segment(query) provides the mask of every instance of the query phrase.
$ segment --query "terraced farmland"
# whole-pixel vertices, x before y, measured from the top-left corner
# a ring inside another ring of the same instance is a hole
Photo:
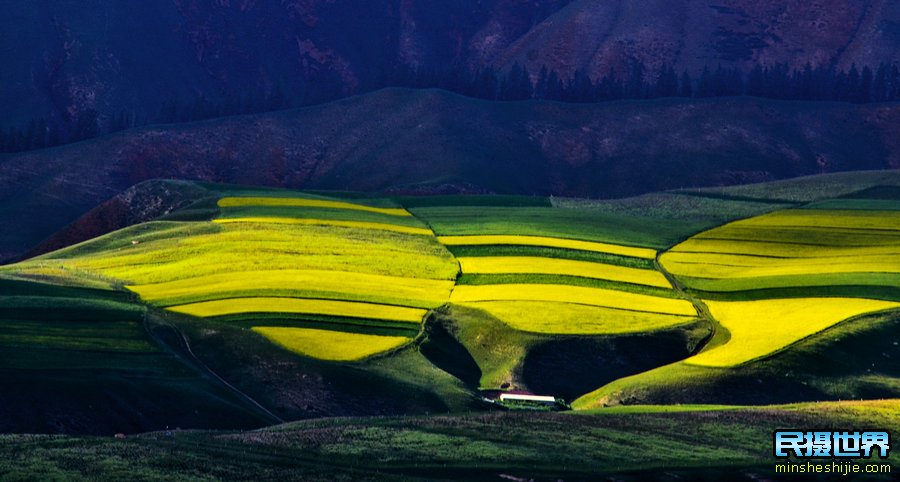
[[[127,229],[89,243],[52,254],[30,264],[31,269],[58,267],[106,277],[124,285],[150,304],[175,312],[227,323],[253,321],[252,328],[264,337],[279,333],[278,339],[270,338],[279,345],[310,356],[339,357],[334,360],[359,359],[386,350],[384,343],[357,344],[350,358],[338,355],[338,350],[322,350],[320,344],[338,343],[351,334],[378,340],[394,327],[391,349],[400,337],[408,342],[415,335],[428,310],[446,303],[457,271],[457,264],[424,224],[402,208],[305,197],[224,197],[218,201],[220,216],[208,223],[150,223]],[[298,331],[287,341],[279,326]],[[334,333],[328,337],[313,337],[328,330]]]
[[[720,461],[721,436],[710,437],[710,453],[696,456],[693,428],[745,440],[742,450],[764,454],[773,429],[793,421],[836,427],[897,413],[894,401],[773,406],[801,401],[900,398],[900,230],[895,189],[876,187],[838,199],[813,198],[808,206],[794,200],[728,200],[728,193],[671,193],[628,201],[553,200],[555,207],[517,198],[414,199],[408,212],[397,201],[220,187],[188,216],[140,224],[0,270],[0,430],[105,434],[163,429],[172,423],[205,428],[248,428],[283,420],[318,419],[275,429],[256,453],[262,465],[272,466],[272,446],[297,427],[309,430],[309,440],[278,447],[295,451],[303,465],[312,448],[353,462],[376,441],[389,477],[404,473],[396,464],[410,460],[462,447],[453,474],[497,476],[490,462],[522,450],[504,430],[530,431],[537,422],[559,441],[539,439],[533,453],[521,459],[522,475],[533,474],[535,457],[550,452],[546,467],[571,466],[570,453],[587,450],[610,454],[611,474],[633,457],[635,442],[678,449],[658,466],[669,477],[675,460],[694,455],[699,468]],[[526,390],[563,397],[579,414],[475,413],[487,407],[479,398],[498,390]],[[244,435],[220,433],[215,444],[203,433],[181,432],[163,443],[148,435],[104,446],[97,458],[114,449],[130,460],[142,440],[162,448],[176,442],[232,461]],[[701,214],[667,219],[667,201],[676,198],[700,199]],[[613,443],[600,451],[595,439],[568,448],[561,442],[589,440],[571,430],[585,420]],[[482,436],[486,425],[505,449],[483,452],[484,437],[457,444],[460,427]],[[63,467],[82,454],[77,448],[58,452]],[[666,438],[640,441],[635,426]],[[253,431],[246,435],[256,444],[269,432]],[[58,439],[43,439],[43,451],[58,447]],[[584,461],[585,475],[596,468],[596,457]],[[710,216],[718,202],[735,207]],[[320,444],[324,427],[335,443]],[[414,433],[438,418],[442,425]],[[363,441],[345,452],[347,440]],[[712,468],[711,479],[728,478]],[[408,419],[383,415],[429,415]]]
[[[662,264],[699,297],[705,299],[712,315],[731,334],[728,342],[689,359],[686,363],[721,367],[738,365],[773,354],[797,341],[826,329],[846,319],[866,313],[900,307],[900,299],[889,290],[876,290],[873,286],[884,288],[900,287],[900,219],[894,211],[809,209],[784,210],[731,223],[695,236],[661,256]]]
[[[469,207],[432,207],[413,210],[436,230],[439,239],[457,256],[462,274],[451,297],[452,303],[482,310],[520,331],[545,334],[590,335],[618,334],[657,330],[687,324],[696,319],[697,313],[690,301],[680,298],[664,275],[655,269],[656,246],[665,244],[670,228],[651,229],[650,225],[634,219],[625,222],[618,216],[579,209],[494,207],[474,209]]]
[[[182,222],[156,221],[135,226],[13,266],[15,274],[62,283],[70,282],[128,289],[156,310],[164,310],[196,336],[226,326],[228,335],[300,354],[299,360],[319,360],[415,384],[430,376],[445,382],[443,396],[459,390],[458,381],[485,389],[547,387],[573,398],[600,387],[575,405],[582,408],[619,400],[616,390],[642,387],[622,397],[639,400],[668,383],[690,384],[767,360],[857,315],[892,310],[900,306],[900,228],[894,210],[863,209],[889,205],[891,199],[852,199],[847,209],[835,209],[843,200],[818,199],[811,205],[741,199],[742,207],[715,220],[751,211],[776,210],[697,233],[699,226],[709,226],[711,204],[732,202],[695,194],[703,208],[699,221],[658,219],[661,207],[646,199],[628,209],[649,205],[654,216],[620,215],[612,204],[569,201],[569,207],[515,206],[522,199],[502,199],[493,205],[478,205],[474,200],[431,199],[407,210],[391,199],[340,199],[310,194],[221,188],[212,220]],[[549,384],[550,374],[573,370],[566,351],[617,374],[608,378],[584,376],[582,384]],[[639,355],[641,343],[652,347],[659,355]]]
[[[728,367],[743,364],[777,352],[807,337],[857,315],[900,307],[900,303],[854,298],[796,298],[755,301],[707,301],[711,314],[731,334],[727,344],[704,352],[687,360],[689,364],[716,367]]]
[[[544,236],[510,235],[469,235],[467,236],[439,236],[439,241],[448,246],[528,246],[544,248],[555,248],[602,253],[645,259],[655,259],[656,251],[652,249],[604,243],[576,240],[578,239],[557,238]]]

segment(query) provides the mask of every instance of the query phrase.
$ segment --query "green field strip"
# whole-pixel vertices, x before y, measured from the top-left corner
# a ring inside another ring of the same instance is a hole
[[[718,192],[686,190],[677,190],[671,192],[674,194],[727,201],[736,201],[766,204],[778,204],[795,205],[800,202],[786,199],[756,197],[740,195],[736,195]]]
[[[217,203],[218,201],[218,196],[210,196],[195,201],[187,206],[179,208],[169,213],[159,217],[157,220],[162,221],[199,222],[210,221],[215,218],[221,213]]]
[[[364,303],[330,300],[303,299],[285,298],[239,298],[195,303],[166,308],[171,311],[198,317],[213,317],[243,313],[290,313],[313,314],[381,319],[419,324],[427,313],[427,310],[421,309]]]
[[[738,255],[704,254],[690,254],[668,253],[661,259],[667,271],[677,276],[686,276],[698,278],[747,278],[781,276],[792,276],[808,274],[844,274],[878,272],[887,273],[900,273],[900,255],[845,257],[832,259],[821,258],[765,259],[757,257],[750,258]]]
[[[403,321],[397,321],[369,318],[360,318],[311,314],[293,313],[242,313],[205,318],[212,322],[221,323],[248,328],[262,325],[325,329],[365,334],[381,334],[393,336],[405,336],[413,338],[417,336],[420,331],[420,326]]]
[[[157,351],[151,352],[128,352],[113,350],[88,350],[47,347],[35,344],[25,347],[14,346],[2,347],[1,370],[11,370],[17,373],[33,373],[39,371],[47,371],[64,376],[67,372],[92,371],[95,377],[98,371],[105,373],[127,373],[130,379],[147,378],[170,377],[172,372],[177,372],[182,377],[196,380],[196,374],[185,370],[169,357]]]
[[[761,227],[807,227],[819,229],[828,228],[836,228],[881,231],[895,231],[900,230],[900,217],[893,211],[826,210],[789,209],[766,214],[740,221],[735,222],[735,224]]]
[[[217,224],[229,224],[233,223],[254,224],[308,225],[338,227],[389,231],[405,234],[416,235],[431,236],[434,234],[429,229],[374,222],[352,221],[345,221],[322,219],[303,219],[276,217],[251,217],[249,218],[218,218],[213,222]]]
[[[386,197],[380,198],[372,198],[370,193],[364,193],[344,191],[323,191],[309,190],[299,191],[277,188],[272,188],[260,186],[245,186],[216,183],[196,182],[196,184],[216,194],[218,198],[275,198],[348,202],[352,204],[380,208],[397,208],[401,206],[391,199]]]
[[[836,173],[805,176],[784,180],[715,188],[706,188],[697,190],[704,193],[713,193],[771,199],[776,198],[792,201],[803,202],[809,202],[841,196],[878,186],[892,186],[900,183],[900,177],[895,170],[880,170]]]
[[[0,279],[14,280],[16,281],[56,285],[66,287],[81,288],[109,292],[121,292],[112,279],[96,273],[90,273],[85,271],[62,266],[62,262],[54,260],[41,260],[39,261],[29,261],[14,265],[16,268],[6,267],[0,267]]]
[[[66,259],[84,257],[99,254],[109,254],[118,250],[145,251],[146,246],[154,242],[170,242],[174,240],[205,235],[213,235],[222,231],[222,226],[209,222],[196,222],[151,221],[119,230],[48,254],[34,259]]]
[[[822,288],[838,287],[845,286],[850,287],[857,286],[861,289],[870,289],[883,288],[888,289],[900,287],[900,275],[887,273],[853,273],[831,274],[815,274],[811,273],[802,275],[748,278],[729,278],[717,279],[697,278],[680,276],[678,280],[691,290],[710,292],[729,293],[767,289],[777,290],[784,289],[790,290],[808,288],[813,291]]]
[[[889,200],[900,201],[900,186],[892,185],[885,185],[881,186],[875,186],[842,196],[840,199],[862,199],[885,200]]]
[[[855,210],[878,211],[896,211],[900,210],[900,200],[892,199],[848,199],[838,199],[819,201],[802,206],[803,209],[834,210]]]
[[[60,348],[74,350],[92,350],[134,352],[153,352],[157,349],[145,339],[143,330],[139,320],[131,321],[106,322],[74,321],[69,320],[61,321],[27,320],[3,318],[0,321],[0,347],[0,351],[12,346],[31,347]]]
[[[486,302],[466,302],[461,305],[482,310],[516,330],[532,333],[560,335],[613,335],[646,332],[686,325],[696,322],[696,317],[651,313],[569,303],[522,301],[488,301]]]
[[[105,299],[98,299],[75,297],[49,296],[0,296],[0,309],[31,308],[54,309],[93,309],[99,311],[111,311],[129,313],[141,313],[142,309],[138,306],[130,303]]]
[[[781,241],[777,242],[750,240],[707,238],[693,238],[673,248],[669,253],[736,254],[769,258],[813,258],[870,255],[881,255],[900,254],[900,235],[892,238],[893,243],[886,242],[873,245],[844,243],[838,244],[819,244]],[[807,236],[815,234],[807,232]]]
[[[686,360],[687,364],[721,368],[737,366],[771,355],[797,342],[850,318],[865,314],[884,310],[900,308],[900,303],[854,298],[797,298],[793,299],[773,299],[761,301],[705,301],[713,317],[730,332],[731,337],[725,344],[706,350]]]
[[[105,300],[95,300],[79,298],[35,297],[13,296],[15,297],[0,297],[0,319],[14,319],[42,321],[58,321],[64,319],[68,321],[88,321],[100,323],[111,323],[126,320],[140,320],[146,310],[140,305],[127,304]]]
[[[547,248],[561,248],[571,250],[586,251],[652,260],[657,254],[655,250],[637,247],[594,242],[590,242],[572,239],[538,236],[502,235],[468,235],[464,236],[438,236],[439,242],[448,246],[472,246],[495,245],[524,246]]]
[[[131,295],[124,291],[94,289],[88,288],[61,286],[53,284],[0,278],[0,297],[16,296],[79,298],[89,298],[103,300],[126,302],[130,301]]]
[[[550,199],[546,197],[532,196],[502,195],[435,195],[431,196],[404,196],[391,198],[407,209],[425,207],[483,206],[504,207],[552,207]]]
[[[410,213],[402,208],[395,208],[375,207],[359,203],[322,199],[271,197],[225,197],[218,200],[219,208],[264,207],[288,207],[321,208],[340,210],[354,210],[386,215],[402,217],[411,217]]]
[[[279,298],[316,299],[365,303],[378,305],[428,309],[433,309],[445,303],[449,298],[449,290],[446,297],[440,301],[393,297],[385,295],[345,292],[347,291],[330,291],[291,289],[247,289],[245,290],[222,291],[195,294],[163,299],[150,302],[154,307],[167,308],[203,302],[220,301],[239,298]]]
[[[138,352],[153,353],[158,352],[156,348],[146,340],[111,338],[104,335],[95,337],[75,336],[68,334],[53,335],[37,332],[12,334],[6,333],[0,333],[0,347],[6,348],[11,346],[28,347],[40,346],[51,348],[62,348],[70,350],[120,352],[126,352],[133,353]]]
[[[699,230],[690,223],[612,214],[590,209],[558,208],[461,207],[411,208],[414,215],[425,221],[438,236],[501,235],[535,236],[567,239],[653,249],[662,249],[670,246]]]
[[[768,288],[757,288],[759,283],[747,283],[732,290],[714,291],[707,291],[688,288],[689,293],[698,298],[715,301],[753,301],[782,298],[863,298],[886,301],[900,301],[900,276],[894,280],[894,286],[883,286],[874,282],[870,285],[833,285],[815,286],[798,282],[792,284],[786,283]]]
[[[332,361],[358,361],[400,347],[412,341],[406,337],[397,337],[374,335],[369,335],[303,328],[259,326],[253,328],[253,331],[263,336],[273,343],[292,352],[305,356],[318,359]]]
[[[531,274],[569,276],[604,280],[663,288],[671,288],[671,283],[658,271],[587,262],[547,258],[527,257],[473,257],[471,258],[457,258],[463,274]]]
[[[339,209],[319,208],[305,208],[274,206],[245,206],[241,207],[223,208],[217,219],[265,218],[306,219],[372,223],[411,227],[423,229],[427,228],[424,223],[412,216],[402,216],[382,214],[363,211]]]
[[[255,313],[238,313],[231,315],[224,315],[204,318],[210,321],[248,328],[260,325],[281,326],[297,326],[314,328],[333,327],[338,330],[350,331],[359,330],[385,330],[395,332],[401,332],[406,336],[416,336],[422,328],[418,325],[409,322],[371,318],[365,318],[348,316],[324,315],[313,313],[275,313],[257,312]],[[315,324],[320,326],[311,326]]]
[[[823,248],[827,247],[838,248],[890,246],[896,246],[900,234],[893,232],[883,232],[834,228],[801,227],[797,228],[785,227],[769,227],[743,226],[732,224],[694,235],[690,240],[704,241],[765,242],[783,245],[795,244],[815,248]]]
[[[481,285],[477,286],[467,285],[457,286],[451,296],[451,302],[459,304],[484,301],[544,301],[569,303],[645,312],[679,315],[693,317],[697,315],[693,305],[686,300],[658,297],[613,290],[572,286],[532,284],[504,284],[502,285]]]
[[[453,286],[453,281],[430,280],[328,270],[284,270],[241,271],[204,276],[162,283],[127,287],[155,306],[167,306],[240,297],[286,297],[332,299],[370,302],[383,304],[424,308],[434,308],[445,303]]]
[[[787,267],[802,265],[813,267],[830,264],[837,265],[855,264],[861,267],[872,267],[871,272],[894,272],[900,265],[900,253],[879,253],[871,254],[864,252],[858,252],[855,256],[845,250],[836,256],[830,256],[826,251],[817,256],[791,257],[770,257],[758,254],[702,252],[691,252],[671,251],[662,256],[668,264],[691,264],[753,268],[778,267]]]
[[[80,321],[66,320],[52,321],[6,318],[1,318],[0,323],[0,333],[5,333],[36,335],[42,335],[80,337],[108,337],[112,339],[144,339],[144,332],[141,323],[141,319],[122,320],[114,323],[101,323],[90,321]]]
[[[654,260],[609,254],[597,252],[538,246],[516,245],[451,245],[446,248],[457,258],[487,256],[525,256],[558,259],[565,259],[622,266],[643,269],[654,269]]]
[[[468,285],[478,286],[485,285],[516,284],[531,284],[554,285],[577,286],[591,288],[597,288],[641,294],[657,297],[681,299],[675,290],[663,288],[598,279],[573,276],[533,274],[462,274],[457,281],[457,286]]]

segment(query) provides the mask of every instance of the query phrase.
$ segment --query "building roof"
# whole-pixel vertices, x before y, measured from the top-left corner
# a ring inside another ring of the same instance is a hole
[[[518,401],[530,401],[541,402],[556,403],[556,398],[552,396],[529,395],[523,394],[518,394],[504,393],[499,396],[501,401],[507,400]]]

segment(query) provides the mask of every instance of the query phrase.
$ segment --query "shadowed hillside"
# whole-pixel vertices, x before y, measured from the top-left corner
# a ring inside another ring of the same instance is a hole
[[[434,90],[389,89],[320,106],[263,115],[237,117],[175,126],[139,128],[79,144],[0,158],[0,223],[17,227],[0,233],[0,259],[14,258],[93,207],[138,182],[153,178],[175,178],[296,188],[337,189],[407,193],[486,192],[595,197],[618,197],[671,188],[724,185],[786,178],[806,174],[861,169],[900,167],[900,146],[894,134],[900,127],[900,110],[893,104],[864,105],[770,101],[750,98],[638,101],[577,105],[548,102],[486,102]]]
[[[900,39],[900,6],[895,2],[869,0],[852,2],[837,0],[806,2],[801,0],[779,1],[728,0],[719,2],[657,0],[641,2],[597,0],[578,0],[545,20],[505,51],[498,61],[511,65],[516,62],[538,70],[544,65],[566,77],[580,69],[596,78],[611,71],[627,71],[631,62],[638,60],[654,71],[667,64],[693,73],[719,65],[740,67],[748,70],[756,65],[786,64],[790,69],[802,69],[807,65],[835,65],[840,69],[900,60],[897,44]]]
[[[170,101],[188,109],[201,108],[196,102],[211,102],[230,112],[240,111],[242,104],[257,104],[255,111],[278,106],[323,101],[397,83],[397,75],[407,70],[457,75],[473,68],[492,67],[502,71],[517,63],[528,67],[534,76],[545,65],[565,80],[581,69],[595,79],[613,70],[626,73],[637,60],[654,74],[665,64],[697,75],[702,68],[786,65],[792,69],[831,64],[840,70],[900,61],[899,6],[894,2],[874,0],[830,0],[821,2],[728,0],[720,2],[670,1],[546,0],[538,2],[495,0],[440,2],[325,0],[295,0],[278,2],[191,0],[164,2],[77,2],[54,0],[34,5],[9,3],[0,8],[0,43],[18,47],[0,52],[3,116],[0,127],[23,129],[32,121],[64,126],[77,138],[120,124],[123,112],[139,125],[158,120]]]

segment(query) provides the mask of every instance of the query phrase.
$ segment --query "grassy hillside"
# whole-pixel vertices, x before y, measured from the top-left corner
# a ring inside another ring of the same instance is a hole
[[[182,353],[172,350],[162,340],[172,335],[166,328],[147,320],[146,309],[126,293],[111,290],[57,285],[0,277],[0,396],[0,432],[50,432],[101,434],[153,430],[179,426],[214,428],[256,427],[276,420],[252,406],[237,394],[214,381]]]
[[[624,481],[683,479],[748,481],[777,478],[771,454],[772,431],[787,426],[843,430],[847,427],[877,426],[894,432],[899,429],[897,401],[791,405],[754,408],[698,406],[664,407],[641,407],[584,414],[516,414],[504,413],[426,417],[333,419],[301,422],[246,432],[210,432],[176,431],[170,438],[159,432],[125,439],[20,435],[0,436],[0,478],[57,478],[70,480],[129,477],[149,480],[179,478],[186,480],[216,479],[389,480],[495,480],[512,477],[539,480],[574,480],[610,477]],[[867,474],[854,480],[891,480],[890,474]],[[886,461],[897,471],[895,456]]]

